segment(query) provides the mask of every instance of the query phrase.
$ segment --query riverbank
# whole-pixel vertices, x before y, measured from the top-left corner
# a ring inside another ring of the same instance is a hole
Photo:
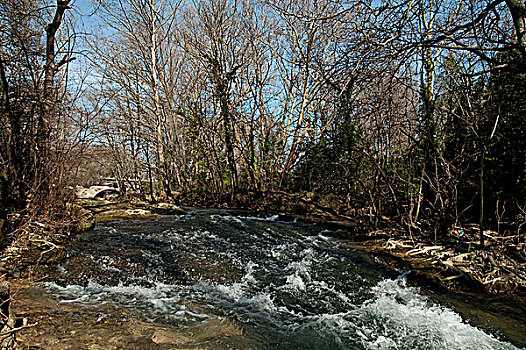
[[[481,250],[475,242],[470,242],[463,244],[434,244],[430,242],[415,242],[408,239],[388,239],[377,242],[371,242],[364,246],[364,250],[377,254],[387,256],[397,265],[405,266],[406,269],[411,271],[410,279],[417,281],[421,285],[428,285],[434,288],[441,288],[454,291],[497,294],[514,294],[526,297],[526,264],[510,257],[501,246],[489,246]]]
[[[420,285],[454,291],[481,293],[499,295],[514,294],[526,298],[526,254],[524,242],[520,245],[513,244],[514,237],[501,237],[495,232],[485,231],[486,241],[485,248],[481,248],[475,235],[470,233],[468,228],[459,228],[446,234],[443,240],[435,242],[431,239],[416,239],[400,229],[364,230],[355,226],[352,221],[345,218],[341,219],[332,216],[327,220],[307,220],[314,224],[332,231],[333,235],[343,240],[349,245],[385,259],[389,266],[411,272],[407,277]]]

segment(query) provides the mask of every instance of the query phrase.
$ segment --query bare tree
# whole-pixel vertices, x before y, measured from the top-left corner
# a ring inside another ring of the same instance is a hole
[[[105,95],[111,105],[121,110],[122,122],[126,123],[133,132],[132,138],[137,142],[137,135],[147,141],[151,146],[141,147],[147,156],[150,148],[155,150],[155,168],[156,177],[162,184],[161,188],[164,197],[172,197],[170,165],[167,159],[167,123],[173,115],[174,109],[169,100],[174,95],[171,91],[174,87],[165,79],[177,69],[178,56],[173,54],[174,45],[170,38],[173,34],[175,18],[178,4],[164,1],[138,1],[113,1],[100,3],[99,15],[106,25],[112,27],[113,31],[109,37],[103,35],[92,48],[96,56],[94,62],[107,85],[101,87],[112,92]],[[131,143],[136,155],[139,148],[135,141]],[[122,53],[128,53],[123,58]]]
[[[2,81],[2,93],[3,99],[1,119],[3,172],[2,177],[2,200],[4,205],[16,209],[26,208],[36,213],[51,209],[57,204],[51,196],[56,192],[53,188],[58,186],[63,174],[60,168],[60,149],[54,139],[60,136],[58,128],[63,121],[64,111],[62,103],[67,97],[65,75],[56,80],[56,74],[71,62],[71,42],[74,37],[70,26],[63,26],[64,17],[71,1],[57,1],[56,5],[49,6],[36,2],[7,2],[2,4],[2,52],[0,52],[0,70]],[[45,46],[41,47],[42,28],[45,28]]]
[[[222,132],[221,139],[224,146],[230,186],[230,200],[235,202],[238,189],[238,174],[236,148],[237,138],[236,127],[238,115],[237,106],[233,105],[232,95],[234,86],[239,80],[240,73],[249,60],[251,46],[243,32],[246,26],[245,17],[246,10],[242,4],[225,0],[220,2],[214,1],[199,1],[188,7],[185,14],[185,22],[187,30],[185,34],[185,44],[189,54],[194,56],[207,73],[215,104],[214,108],[220,121]]]

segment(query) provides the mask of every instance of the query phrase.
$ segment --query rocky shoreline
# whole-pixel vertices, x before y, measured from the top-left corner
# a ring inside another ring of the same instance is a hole
[[[412,278],[423,284],[429,285],[435,288],[443,288],[447,290],[496,294],[514,294],[526,296],[526,264],[518,262],[503,253],[499,247],[488,247],[480,250],[474,243],[471,248],[463,246],[436,245],[423,242],[417,243],[407,240],[399,240],[389,239],[364,248],[368,251],[388,256],[393,260],[412,271]]]
[[[186,210],[173,204],[167,203],[158,203],[152,204],[145,202],[115,202],[104,200],[99,200],[81,199],[76,202],[76,206],[79,213],[79,221],[78,225],[81,232],[92,228],[94,223],[99,222],[105,222],[129,219],[146,218],[158,215],[181,215],[186,214]]]

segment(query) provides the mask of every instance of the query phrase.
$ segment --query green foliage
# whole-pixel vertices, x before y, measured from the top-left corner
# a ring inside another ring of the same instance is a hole
[[[449,177],[450,181],[446,185],[451,211],[464,213],[469,221],[474,221],[478,211],[478,203],[476,196],[479,191],[478,178],[480,170],[480,147],[484,133],[482,120],[485,116],[482,109],[481,104],[485,87],[485,82],[482,78],[475,81],[464,73],[459,63],[454,57],[449,57],[444,64],[444,71],[440,77],[442,94],[439,99],[440,108],[444,113],[443,142],[441,151],[444,161],[443,178]]]
[[[345,196],[349,195],[353,198],[358,199],[363,191],[363,184],[368,182],[369,166],[365,156],[361,150],[365,142],[357,123],[348,118],[344,119],[335,124],[331,130],[321,136],[316,144],[306,145],[304,155],[294,173],[293,189],[298,192],[303,191],[314,192],[318,194]]]
[[[490,76],[486,97],[487,101],[486,110],[488,117],[486,121],[486,129],[490,131],[491,139],[487,149],[487,160],[488,168],[487,175],[490,199],[489,208],[494,209],[497,200],[508,202],[509,215],[517,214],[516,209],[512,208],[517,204],[523,205],[526,197],[526,74],[507,71],[496,71]],[[517,60],[518,53],[504,55],[500,58],[505,61]]]
[[[517,214],[518,206],[523,204],[526,193],[526,75],[510,71],[493,71],[486,80],[482,77],[476,80],[463,73],[460,66],[452,57],[445,62],[444,74],[441,76],[444,92],[440,97],[440,106],[445,112],[445,121],[443,131],[443,157],[446,163],[443,176],[450,176],[452,181],[449,185],[451,193],[450,200],[456,200],[452,209],[464,214],[464,220],[476,221],[480,207],[479,195],[480,157],[484,156],[484,216],[491,222],[495,217],[496,205],[506,203],[506,214],[511,222]],[[514,58],[502,55],[501,60],[506,61]]]

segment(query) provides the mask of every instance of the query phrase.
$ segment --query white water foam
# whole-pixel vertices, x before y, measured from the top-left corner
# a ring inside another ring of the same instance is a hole
[[[288,274],[286,277],[286,284],[281,288],[289,289],[293,289],[302,292],[306,291],[306,284],[312,281],[311,273],[312,264],[315,259],[314,252],[310,247],[301,251],[300,256],[303,258],[300,260],[291,262],[286,266],[285,270]]]
[[[268,221],[273,222],[278,221],[279,217],[279,215],[273,215],[269,217],[245,216],[237,216],[237,218],[242,220],[261,221]]]
[[[518,348],[509,343],[503,342],[482,330],[470,325],[452,310],[434,303],[424,296],[420,295],[417,288],[408,287],[403,279],[381,281],[371,289],[373,298],[347,312],[331,314],[314,315],[305,317],[302,328],[316,330],[321,336],[332,338],[333,344],[339,344],[343,342],[354,344],[351,348],[356,347],[356,342],[364,349],[420,349],[475,350],[509,350]]]
[[[142,304],[144,308],[156,315],[180,321],[193,321],[206,319],[210,317],[209,315],[198,311],[188,309],[179,296],[172,285],[157,283],[152,287],[149,288],[132,284],[130,285],[124,285],[121,283],[116,286],[104,286],[90,281],[87,286],[74,285],[60,286],[53,282],[44,283],[45,286],[60,296],[63,299],[59,303],[76,303],[88,305],[100,305],[105,304],[110,301],[117,301],[125,306],[136,307]]]
[[[435,304],[425,297],[419,294],[416,288],[408,287],[403,279],[380,281],[372,290],[373,298],[365,302],[358,308],[348,313],[319,316],[315,321],[318,325],[336,334],[347,333],[349,337],[357,336],[364,348],[371,349],[470,349],[476,350],[495,349],[518,349],[514,346],[500,341],[493,336],[467,323],[455,312],[445,307]]]
[[[276,246],[269,250],[267,255],[270,257],[278,259],[285,258],[290,251],[295,251],[293,250],[297,249],[298,245],[297,243],[289,243],[285,244],[281,244]]]
[[[160,234],[140,236],[155,238],[175,251],[184,252],[184,258],[193,263],[181,266],[183,273],[188,269],[195,272],[208,266],[221,269],[223,264],[236,267],[235,279],[213,280],[195,273],[194,285],[171,285],[156,282],[168,280],[159,277],[157,272],[151,272],[146,276],[129,276],[116,286],[105,286],[92,282],[85,286],[48,286],[64,298],[64,302],[73,302],[93,305],[113,301],[125,306],[152,313],[157,317],[186,321],[197,320],[210,317],[200,311],[188,310],[186,305],[201,305],[211,314],[218,313],[263,331],[268,330],[271,335],[261,339],[276,341],[277,337],[283,337],[285,344],[300,344],[293,349],[476,349],[516,349],[515,347],[463,321],[459,315],[419,294],[418,289],[407,286],[403,279],[382,281],[370,288],[371,282],[352,269],[340,268],[350,266],[344,255],[333,255],[328,248],[338,244],[329,237],[329,231],[298,239],[288,236],[283,239],[267,233],[268,228],[255,237],[254,243],[229,235],[223,236],[222,231],[191,228],[186,230],[169,229]],[[256,220],[256,218],[214,214],[210,217],[219,225],[240,231],[239,235],[245,235],[250,224],[246,220]],[[102,256],[93,261],[109,272],[121,265],[108,256]],[[156,253],[149,253],[147,261],[157,261],[161,257]],[[128,261],[131,271],[135,271],[134,262]]]
[[[461,316],[450,309],[433,303],[427,298],[419,294],[416,288],[408,287],[403,279],[381,281],[372,290],[374,298],[362,306],[360,311],[381,321],[382,325],[369,328],[369,339],[366,343],[370,349],[377,349],[392,348],[390,344],[403,344],[408,342],[414,344],[416,348],[425,345],[432,348],[453,349],[516,349],[513,345],[500,342],[498,339],[471,325],[462,320]],[[385,332],[388,327],[389,331]]]
[[[288,275],[286,279],[287,284],[294,289],[298,290],[299,291],[305,291],[306,288],[305,283],[302,278],[302,277],[297,274],[293,274],[295,275]]]
[[[436,304],[420,294],[417,288],[407,286],[403,279],[381,281],[370,289],[371,298],[360,305],[351,305],[351,299],[340,298],[348,302],[349,311],[331,314],[322,314],[305,316],[300,312],[276,305],[275,295],[271,288],[265,288],[258,291],[250,290],[258,283],[254,275],[258,268],[258,264],[250,262],[246,266],[246,272],[239,282],[229,285],[200,283],[196,289],[208,298],[224,300],[247,310],[246,317],[250,318],[257,314],[262,315],[276,327],[292,332],[304,329],[316,330],[322,337],[332,338],[332,344],[339,344],[337,348],[345,348],[349,344],[358,344],[365,349],[471,349],[475,350],[498,349],[518,349],[512,345],[502,342],[493,336],[463,321],[461,317],[450,309]],[[174,290],[174,286],[158,283],[150,288],[133,285],[102,286],[91,281],[86,287],[75,285],[59,286],[54,283],[47,283],[48,287],[64,297],[63,303],[74,303],[99,304],[124,297],[132,305],[140,302],[147,303],[154,313],[177,320],[186,321],[197,321],[205,319],[210,316],[197,311],[188,310]],[[296,273],[287,277],[287,285],[294,285],[300,291],[304,291],[305,283],[295,279],[299,271],[304,272],[308,271],[310,253],[303,251],[304,260],[296,264],[291,263],[288,267]],[[312,281],[312,285],[325,290],[332,288],[322,281]]]
[[[89,255],[89,258],[101,268],[101,270],[112,272],[122,272],[118,268],[114,266],[115,262],[115,261],[112,257],[106,256],[94,257],[93,255]]]
[[[317,236],[317,238],[321,239],[324,241],[330,241],[335,239],[330,235],[334,235],[334,231],[326,230],[327,229],[320,231]]]
[[[242,220],[239,218],[235,216],[227,215],[212,214],[210,217],[213,222],[217,220],[218,219],[228,222],[232,222],[236,223],[243,224]]]

